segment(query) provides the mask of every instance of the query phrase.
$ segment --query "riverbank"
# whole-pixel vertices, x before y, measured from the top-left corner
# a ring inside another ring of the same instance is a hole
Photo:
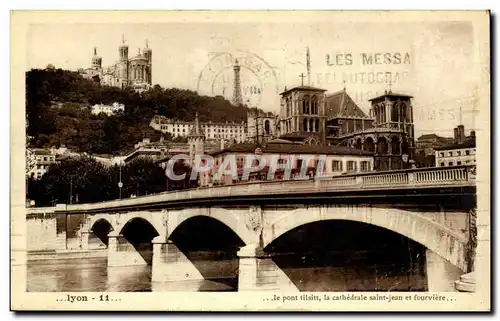
[[[81,259],[82,258],[98,258],[107,257],[107,249],[95,249],[91,250],[72,250],[56,251],[52,250],[46,251],[27,251],[27,261],[53,260]]]

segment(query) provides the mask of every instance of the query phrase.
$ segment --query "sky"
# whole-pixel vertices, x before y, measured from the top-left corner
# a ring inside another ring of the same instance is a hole
[[[467,132],[476,128],[477,101],[474,97],[480,75],[474,44],[474,32],[472,23],[465,21],[403,22],[323,21],[315,22],[268,21],[261,23],[252,22],[228,23],[213,22],[119,23],[40,23],[30,25],[28,35],[27,68],[45,68],[49,63],[59,68],[74,70],[89,67],[95,46],[104,66],[113,65],[118,59],[118,49],[123,37],[129,48],[129,57],[135,56],[147,41],[152,50],[153,82],[162,86],[197,90],[200,94],[232,96],[234,59],[238,59],[241,67],[241,83],[244,101],[253,106],[278,113],[280,108],[279,91],[303,84],[325,88],[329,94],[344,88],[367,114],[370,106],[368,100],[388,89],[413,96],[415,131],[417,136],[430,133],[453,136],[453,130],[462,120]],[[310,53],[310,78],[307,77],[306,58],[307,47]]]

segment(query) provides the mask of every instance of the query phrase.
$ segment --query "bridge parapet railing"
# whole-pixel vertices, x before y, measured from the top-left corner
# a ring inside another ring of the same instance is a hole
[[[309,193],[335,191],[344,191],[377,188],[406,187],[410,188],[413,186],[417,187],[428,186],[474,184],[475,176],[473,166],[458,166],[443,168],[426,168],[381,172],[370,172],[346,175],[319,179],[301,180],[265,181],[205,188],[201,188],[172,192],[166,192],[127,199],[115,200],[98,203],[78,204],[67,205],[60,204],[55,208],[28,208],[27,213],[43,212],[88,211],[144,205],[159,203],[178,202],[202,199],[272,195],[277,195],[289,193]]]
[[[408,173],[396,173],[392,174],[386,174],[367,176],[362,177],[361,184],[366,186],[383,185],[402,185],[400,184],[407,185],[408,183]]]
[[[463,182],[470,181],[474,180],[474,176],[469,173],[468,168],[446,168],[442,169],[440,168],[435,170],[418,172],[413,173],[413,184],[436,184],[451,183],[463,181]]]

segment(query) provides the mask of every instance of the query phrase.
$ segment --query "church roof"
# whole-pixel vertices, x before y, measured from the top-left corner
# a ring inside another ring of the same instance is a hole
[[[282,95],[289,92],[297,90],[315,91],[319,91],[324,92],[328,90],[316,87],[304,85],[300,86],[297,86],[290,89],[286,89],[279,95]]]
[[[327,96],[326,99],[325,113],[329,120],[330,119],[336,117],[353,117],[368,118],[368,116],[362,111],[348,94],[345,90],[342,90]]]

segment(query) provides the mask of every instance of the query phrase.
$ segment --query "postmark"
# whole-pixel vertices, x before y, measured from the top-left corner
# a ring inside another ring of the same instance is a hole
[[[212,53],[212,57],[200,73],[198,80],[197,89],[199,93],[215,96],[222,96],[231,101],[233,100],[235,83],[235,72],[234,68],[238,63],[239,71],[242,103],[250,107],[259,107],[263,101],[268,101],[263,97],[275,97],[279,92],[279,84],[276,69],[261,57],[253,53],[243,50],[237,50],[233,52],[222,52]]]

